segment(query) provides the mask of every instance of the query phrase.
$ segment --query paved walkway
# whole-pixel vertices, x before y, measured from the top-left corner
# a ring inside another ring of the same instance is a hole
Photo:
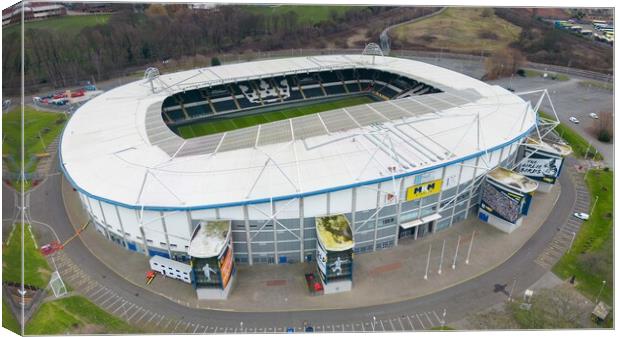
[[[149,268],[148,259],[144,255],[122,249],[96,232],[91,226],[80,236],[84,243],[104,264],[132,283],[159,294],[181,304],[191,307],[238,311],[283,311],[341,309],[399,302],[427,295],[469,280],[498,266],[517,252],[540,227],[551,212],[560,193],[560,186],[556,185],[550,193],[535,195],[529,215],[525,218],[521,227],[510,234],[506,234],[472,217],[448,229],[418,240],[403,239],[397,247],[383,251],[356,255],[355,260],[353,291],[345,293],[319,296],[311,296],[306,288],[304,272],[312,270],[312,264],[268,265],[238,266],[236,283],[227,301],[198,301],[191,285],[158,276],[149,287],[145,285],[144,275]],[[64,180],[62,190],[68,215],[75,227],[87,220],[76,193]],[[424,279],[429,251],[431,256],[428,280]],[[469,264],[464,263],[473,237]],[[443,264],[440,254],[445,241]],[[451,268],[456,254],[455,270]]]

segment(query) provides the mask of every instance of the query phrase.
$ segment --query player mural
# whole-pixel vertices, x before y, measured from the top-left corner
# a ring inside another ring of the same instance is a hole
[[[316,256],[317,270],[324,285],[325,293],[344,291],[350,290],[352,278],[353,262],[353,251],[354,243],[351,229],[347,218],[343,215],[332,215],[334,216],[316,217],[317,241],[317,251]]]
[[[504,168],[499,167],[489,172],[486,179],[481,188],[481,196],[479,208],[479,218],[505,232],[510,232],[519,227],[523,216],[527,215],[531,199],[531,193],[539,186],[536,182],[524,176]]]
[[[197,290],[198,298],[203,299],[219,299],[226,298],[229,290],[229,285],[235,271],[234,266],[232,243],[230,227],[230,221],[219,221],[200,221],[193,233],[188,252],[191,258],[190,261],[192,272],[193,286]]]
[[[563,144],[548,142],[542,142],[532,139],[527,139],[523,146],[523,152],[524,158],[518,167],[517,172],[531,179],[548,184],[554,184],[557,178],[559,177],[565,156],[572,152],[571,147]]]

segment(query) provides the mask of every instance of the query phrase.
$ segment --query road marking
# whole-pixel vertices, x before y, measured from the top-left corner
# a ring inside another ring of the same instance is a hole
[[[146,314],[150,312],[150,310],[146,310],[142,309],[144,312],[140,318],[134,323],[140,322],[146,315]]]
[[[430,326],[432,329],[433,325],[434,325],[429,316],[428,313],[424,313],[424,314],[429,322],[430,322]]]
[[[417,313],[415,315],[421,325],[424,330],[426,329],[426,328],[423,323],[419,317]]]
[[[151,322],[153,318],[157,317],[158,315],[155,313],[153,313],[153,314],[147,322],[146,322],[147,324]]]
[[[433,310],[432,314],[433,312],[434,315],[436,319],[439,323],[442,323],[442,321],[434,310]]]
[[[121,318],[125,316],[129,311],[130,310],[134,307],[135,307],[135,304],[132,303],[130,307],[126,310],[124,311],[122,315],[120,315]]]
[[[99,300],[112,291],[108,290],[104,293],[103,293],[96,298],[93,299],[94,302],[95,300],[95,302]]]
[[[161,317],[157,324],[157,326],[159,326],[161,322],[164,318],[164,315],[161,315]]]
[[[395,328],[393,324],[391,319],[389,320],[388,320],[392,329],[392,331],[395,331]]]
[[[105,300],[105,301],[100,304],[100,306],[102,306],[110,300],[114,298],[117,298],[117,302],[120,298],[121,297],[119,297],[114,294],[110,296]],[[116,301],[114,302],[112,303],[116,303]]]
[[[385,331],[385,328],[382,320],[380,320],[381,326],[383,331]]]
[[[204,330],[203,333],[206,334],[209,327],[208,325],[207,325]]]
[[[413,328],[411,329],[415,331],[415,328],[412,322],[411,321],[410,317],[408,316],[406,316],[411,327]]]
[[[168,327],[172,322],[172,320],[170,319],[168,319],[168,323],[164,326],[164,329],[167,329]],[[178,321],[177,325],[181,322],[179,321]],[[171,330],[174,331],[174,330],[175,329]],[[163,314],[162,317],[163,319]]]
[[[400,317],[398,317],[398,320],[401,327],[402,331],[405,331],[405,328],[402,321]]]
[[[176,329],[181,322],[180,320],[178,321],[177,322],[177,323],[173,329],[172,331],[176,331]]]
[[[136,314],[140,312],[140,310],[145,310],[143,309],[136,309],[132,315],[127,318],[128,323]]]
[[[366,332],[364,331],[367,331],[365,329],[364,322],[361,322],[362,331]]]
[[[124,307],[127,302],[128,301],[123,300],[122,304],[113,311],[112,313],[115,314],[119,309],[124,308]]]
[[[195,334],[198,329],[200,326],[199,324],[196,324],[196,326],[193,332]]]
[[[94,293],[89,296],[94,296],[106,288],[102,287],[100,287],[99,290],[98,290]],[[97,286],[93,287],[93,290],[95,287]]]

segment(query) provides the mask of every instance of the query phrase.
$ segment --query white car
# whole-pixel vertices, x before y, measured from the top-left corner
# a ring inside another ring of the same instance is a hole
[[[582,220],[584,220],[584,221],[589,219],[589,214],[583,213],[574,213],[574,216]]]
[[[579,124],[579,120],[575,117],[571,116],[569,119],[569,121],[570,121],[575,124]]]
[[[590,113],[589,116],[594,119],[598,119],[600,117],[595,113]]]

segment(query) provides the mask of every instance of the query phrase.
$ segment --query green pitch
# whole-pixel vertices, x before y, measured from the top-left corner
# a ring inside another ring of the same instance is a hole
[[[252,126],[301,116],[325,111],[374,102],[370,97],[364,96],[357,96],[334,101],[317,103],[298,107],[288,108],[250,115],[217,120],[208,120],[193,124],[182,126],[177,129],[177,133],[185,139],[218,133]]]

